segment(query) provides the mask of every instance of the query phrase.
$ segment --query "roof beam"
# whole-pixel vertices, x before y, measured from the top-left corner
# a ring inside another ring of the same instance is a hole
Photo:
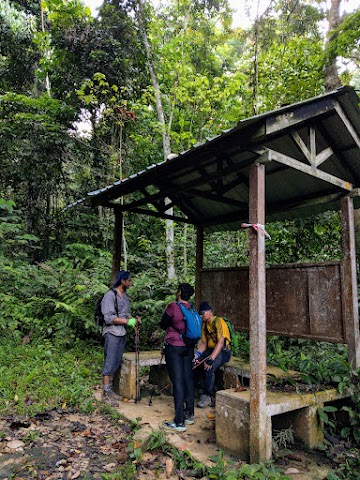
[[[294,130],[290,132],[293,139],[299,147],[302,152],[312,167],[316,167],[327,160],[334,153],[331,147],[328,147],[318,154],[316,154],[316,137],[315,128],[312,124],[310,127],[310,151],[298,132]]]
[[[328,98],[320,101],[315,104],[310,103],[300,107],[295,111],[291,111],[275,114],[266,119],[266,135],[275,133],[294,126],[321,115],[328,114],[332,109],[333,111],[337,103],[334,99],[328,99]]]
[[[301,199],[297,198],[291,201],[282,202],[274,203],[268,209],[268,213],[271,214],[278,212],[290,211],[295,209],[308,207],[321,204],[333,202],[340,199],[344,197],[344,192],[339,192],[337,193],[332,193],[318,197],[309,197]]]
[[[187,192],[195,196],[204,198],[208,200],[223,203],[229,205],[238,207],[242,208],[246,208],[247,206],[247,202],[242,202],[238,200],[227,197],[225,197],[221,195],[215,194],[212,192],[208,192],[197,189],[192,189]]]
[[[340,104],[337,101],[336,104],[335,109],[350,134],[358,147],[359,149],[360,147],[360,138],[353,126],[348,119]]]
[[[351,191],[353,188],[352,184],[349,182],[341,179],[323,171],[318,169],[316,166],[310,166],[303,163],[293,158],[279,152],[275,151],[271,149],[268,149],[271,159],[277,162],[290,167],[324,181],[339,187],[347,191]]]
[[[154,194],[150,194],[146,197],[123,205],[123,210],[132,210],[135,208],[143,206],[149,203],[153,204],[157,209],[157,202],[166,197],[173,198],[172,194],[175,190],[176,195],[182,192],[184,192],[199,186],[210,183],[212,180],[217,178],[217,171],[212,172],[214,173],[201,175],[199,171],[199,178],[184,183],[181,185],[174,186],[168,178],[166,186],[163,188],[159,183],[154,186],[161,191]],[[229,175],[238,171],[239,167],[237,164],[233,164],[223,170],[224,176]],[[100,204],[99,198],[95,197],[93,201],[93,205],[105,204],[104,199]],[[223,188],[227,188],[225,184]],[[253,163],[252,161],[248,163]]]
[[[133,211],[132,212],[140,214],[142,214],[159,218],[161,218],[176,221],[174,222],[179,222],[191,224],[197,224],[193,221],[192,221],[188,218],[181,217],[174,215],[170,215],[163,213],[154,211],[147,209],[135,208],[131,210]]]
[[[241,222],[248,221],[248,206],[244,209],[238,210],[238,211],[212,217],[211,219],[205,219],[201,222],[201,226],[206,227],[204,228],[215,225],[227,224],[225,223],[235,222],[239,221],[239,229]]]

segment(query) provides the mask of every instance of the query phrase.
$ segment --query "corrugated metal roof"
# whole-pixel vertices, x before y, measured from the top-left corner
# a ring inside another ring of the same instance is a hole
[[[260,160],[263,153],[268,160],[266,164],[266,221],[280,220],[318,213],[330,209],[339,209],[339,198],[348,194],[354,195],[357,207],[360,182],[360,121],[359,98],[352,87],[343,87],[330,93],[240,121],[237,126],[176,156],[172,155],[169,159],[96,191],[89,192],[87,196],[73,205],[90,198],[93,205],[115,206],[118,198],[125,197],[121,209],[155,214],[147,208],[149,204],[155,206],[158,216],[165,216],[165,198],[169,198],[174,206],[178,207],[190,223],[203,226],[207,231],[238,229],[241,222],[248,220],[249,166]]]

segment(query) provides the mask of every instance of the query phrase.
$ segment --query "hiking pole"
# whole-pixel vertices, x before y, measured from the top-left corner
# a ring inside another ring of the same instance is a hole
[[[163,362],[163,359],[165,355],[164,346],[163,347],[161,351],[161,355],[159,367],[159,371],[160,373],[161,366]],[[151,406],[152,404],[152,399],[155,393],[155,387],[153,387],[151,393],[150,400],[149,398],[148,406]],[[167,384],[167,386],[165,388],[169,386]]]
[[[138,323],[135,328],[135,358],[136,378],[136,399],[135,397],[136,402],[140,401],[140,380],[139,376],[140,358],[139,359],[140,351],[140,329]]]
[[[159,395],[165,390],[171,386],[171,383],[168,384],[156,393],[156,395]],[[152,399],[155,394],[155,388],[153,388],[150,399],[148,405],[148,406],[152,406]]]
[[[192,369],[193,370],[198,367],[207,360],[210,356],[210,355],[208,356],[201,361],[195,364]]]

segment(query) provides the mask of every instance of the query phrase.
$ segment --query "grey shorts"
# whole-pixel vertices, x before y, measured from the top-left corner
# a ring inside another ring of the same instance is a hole
[[[111,376],[116,372],[120,365],[125,348],[126,342],[126,335],[122,336],[116,336],[112,334],[108,333],[104,335],[104,362],[102,371],[102,375]]]

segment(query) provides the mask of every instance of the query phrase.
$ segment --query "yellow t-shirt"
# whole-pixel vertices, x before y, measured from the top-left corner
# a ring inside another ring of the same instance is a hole
[[[207,344],[208,348],[214,348],[217,343],[219,338],[224,337],[226,341],[225,343],[230,350],[230,343],[231,339],[229,329],[227,324],[223,318],[215,316],[211,323],[205,322],[204,320],[202,327],[202,340]]]

